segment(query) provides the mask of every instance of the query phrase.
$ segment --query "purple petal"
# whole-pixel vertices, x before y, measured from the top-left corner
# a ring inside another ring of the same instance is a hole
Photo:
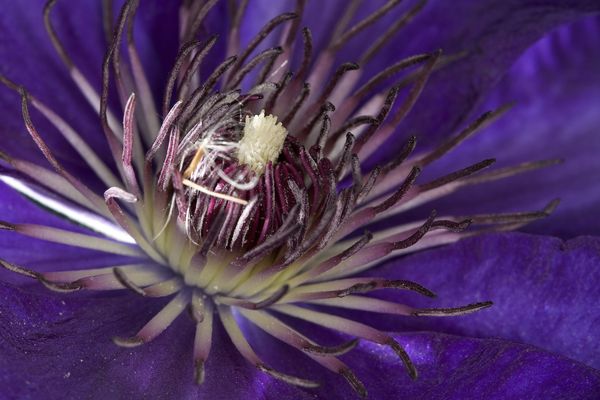
[[[0,359],[0,383],[3,388],[2,394],[11,398],[85,398],[94,399],[119,398],[173,398],[184,399],[209,398],[222,400],[236,398],[261,398],[266,390],[278,398],[309,398],[296,390],[279,382],[275,383],[240,357],[219,327],[215,330],[213,348],[206,367],[206,382],[199,388],[193,383],[192,352],[194,325],[190,319],[183,316],[153,342],[134,349],[124,349],[112,344],[112,336],[133,334],[159,310],[162,302],[126,294],[113,297],[95,298],[55,295],[44,291],[26,290],[0,283],[0,350],[3,355]]]
[[[390,262],[375,273],[394,279],[409,279],[425,286],[439,295],[436,299],[423,300],[415,295],[388,293],[385,297],[418,307],[452,307],[490,300],[495,304],[490,308],[467,316],[442,318],[424,317],[393,318],[373,315],[363,317],[386,330],[427,330],[479,337],[499,337],[529,344],[567,356],[596,368],[600,367],[600,354],[596,345],[599,339],[597,327],[600,315],[596,302],[600,295],[600,283],[597,271],[600,265],[600,238],[582,237],[565,242],[554,238],[515,233],[485,235],[464,240],[454,245],[427,251]]]
[[[465,56],[433,76],[416,106],[401,127],[402,131],[410,134],[419,133],[430,143],[445,137],[459,126],[475,107],[483,101],[488,93],[500,80],[523,51],[553,28],[599,10],[600,6],[597,1],[564,1],[556,0],[534,1],[478,1],[465,0],[456,2],[435,1],[403,32],[407,45],[397,49],[397,42],[388,46],[390,50],[399,50],[404,54],[442,49],[447,55],[467,51]],[[389,64],[389,58],[398,56],[397,51],[385,51],[376,61],[382,65]]]
[[[593,399],[600,389],[600,372],[580,363],[526,344],[495,338],[486,339],[456,336],[432,332],[417,332],[392,335],[405,349],[418,370],[419,377],[414,381],[410,379],[397,355],[387,347],[361,341],[357,348],[341,357],[346,364],[365,385],[369,399],[392,399],[396,398],[417,399],[518,399],[522,398],[535,399],[562,398]],[[322,383],[315,398],[324,399],[344,399],[359,398],[342,377],[322,368],[299,353],[282,344],[256,334],[254,339],[257,349],[267,351],[276,366],[287,371],[296,371],[297,375],[314,379]],[[313,338],[318,338],[311,326],[300,324],[303,333]],[[274,395],[268,399],[277,399]]]
[[[512,210],[532,210],[557,197],[561,198],[561,204],[552,216],[533,225],[528,231],[571,237],[583,234],[600,234],[600,226],[595,222],[600,213],[600,187],[594,183],[592,177],[600,174],[600,137],[597,132],[600,124],[600,57],[600,18],[592,17],[561,28],[547,36],[522,55],[492,94],[484,107],[490,109],[516,100],[514,109],[479,135],[461,145],[456,152],[432,166],[435,174],[485,158],[497,157],[499,166],[514,165],[522,162],[546,159],[565,159],[565,164],[495,182],[466,189],[434,205],[440,212],[463,215],[467,212],[488,212]]]
[[[384,347],[367,343],[361,344],[357,350],[347,357],[349,365],[361,364],[365,367],[355,371],[363,379],[372,399],[404,398],[409,399],[539,399],[562,398],[593,399],[600,390],[600,373],[581,364],[527,345],[496,339],[481,339],[453,336],[436,333],[410,333],[395,336],[396,340],[406,349],[418,369],[419,376],[415,382],[410,379],[400,364],[397,356]],[[350,394],[343,385],[329,385],[333,398],[351,398]]]
[[[260,373],[238,355],[220,327],[215,330],[213,351],[209,359],[205,384],[199,388],[192,383],[191,348],[193,337],[193,322],[183,317],[153,342],[134,349],[117,348],[109,339],[115,335],[131,334],[158,310],[160,302],[126,295],[109,298],[90,298],[52,295],[45,292],[25,291],[0,283],[0,346],[3,356],[0,360],[0,378],[4,395],[13,398],[142,398],[172,398],[191,399],[205,396],[214,399],[257,398],[274,399],[353,398],[354,394],[341,377],[316,367],[280,344],[270,340],[262,342],[269,346],[259,350],[279,359],[282,366],[300,374],[318,378],[324,385],[317,391],[304,391],[273,380]],[[524,345],[496,339],[463,338],[431,333],[415,333],[395,336],[412,357],[420,373],[418,381],[410,381],[396,356],[383,346],[364,343],[344,358],[366,385],[372,398],[393,398],[401,395],[406,398],[479,398],[483,393],[488,398],[555,398],[563,396],[589,398],[600,388],[600,376],[598,372],[570,360]]]

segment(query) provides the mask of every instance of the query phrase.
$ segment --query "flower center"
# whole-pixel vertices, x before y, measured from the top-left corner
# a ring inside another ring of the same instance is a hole
[[[270,115],[266,115],[263,109],[259,115],[250,116],[246,116],[243,135],[240,141],[237,156],[240,163],[247,165],[258,174],[262,174],[265,170],[266,166],[269,162],[275,163],[280,155],[285,139],[287,135],[287,131],[282,124],[277,122],[277,117]]]

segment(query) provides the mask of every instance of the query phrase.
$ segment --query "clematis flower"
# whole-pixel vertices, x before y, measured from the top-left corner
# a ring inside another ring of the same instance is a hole
[[[597,350],[598,242],[598,228],[594,220],[600,193],[589,177],[598,170],[599,30],[597,1],[461,2],[257,1],[101,2],[5,3],[1,17],[2,173],[1,236],[0,377],[3,398],[292,398],[594,398],[600,391],[599,359]]]

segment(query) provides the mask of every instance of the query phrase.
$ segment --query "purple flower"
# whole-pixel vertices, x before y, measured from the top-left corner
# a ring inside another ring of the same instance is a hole
[[[208,398],[215,399],[392,398],[596,398],[600,393],[597,298],[600,249],[596,219],[600,193],[592,178],[599,170],[600,24],[597,1],[325,1],[238,1],[127,2],[62,0],[23,5],[6,1],[0,19],[2,178],[0,274],[0,398]]]

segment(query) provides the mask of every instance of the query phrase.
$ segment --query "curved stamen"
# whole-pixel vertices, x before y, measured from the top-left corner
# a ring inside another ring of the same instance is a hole
[[[259,32],[249,43],[243,52],[241,52],[237,61],[232,69],[231,68],[230,74],[235,73],[246,60],[249,56],[264,39],[279,25],[288,21],[298,18],[298,16],[294,13],[284,13],[275,17],[264,25]]]
[[[50,16],[52,10],[58,0],[49,0],[45,5],[43,11],[44,26],[55,50],[59,57],[68,69],[72,78],[90,105],[99,113],[101,108],[100,102],[100,98],[93,87],[80,71],[75,65],[59,38],[53,25]],[[108,110],[107,115],[108,122],[113,129],[118,129],[118,122],[115,116]]]
[[[252,312],[242,311],[241,313],[249,320],[261,329],[292,347],[305,352],[310,357],[319,364],[332,371],[338,373],[342,371],[349,371],[348,367],[337,359],[326,353],[318,353],[311,351],[315,347],[321,349],[326,350],[292,328],[282,322],[278,319],[266,313],[260,312]]]
[[[465,140],[486,127],[502,116],[513,107],[513,104],[507,104],[493,111],[489,111],[483,114],[457,135],[451,138],[436,149],[419,160],[419,164],[424,166],[429,164],[438,159],[449,152]]]
[[[190,300],[190,294],[186,291],[182,291],[162,309],[143,327],[139,330],[137,334],[132,337],[127,338],[117,337],[112,338],[114,343],[122,347],[136,347],[142,344],[150,342],[166,329],[185,309]]]
[[[284,285],[265,299],[258,302],[254,302],[246,300],[226,297],[227,296],[216,296],[215,301],[222,304],[233,306],[240,307],[252,310],[258,310],[262,309],[267,308],[272,305],[277,303],[288,293],[289,289],[289,285]]]
[[[427,0],[419,0],[417,3],[402,15],[382,34],[374,42],[362,55],[359,60],[359,64],[363,65],[369,62],[382,48],[389,40],[393,38],[396,33],[405,26],[423,9],[427,2]]]
[[[412,379],[416,379],[417,375],[416,369],[410,358],[403,348],[392,338],[384,333],[369,326],[358,322],[337,316],[290,305],[277,305],[273,308],[282,313],[340,332],[363,338],[369,341],[380,344],[389,346],[399,357],[402,361]]]
[[[242,67],[235,73],[230,80],[226,89],[230,90],[238,86],[245,76],[249,73],[258,65],[266,60],[275,60],[279,55],[283,53],[283,49],[280,47],[273,48],[267,49],[258,54]]]
[[[162,111],[163,118],[166,119],[170,109],[170,104],[173,92],[180,69],[191,53],[198,48],[201,48],[197,54],[201,57],[210,51],[216,41],[216,37],[212,37],[203,44],[198,41],[192,41],[183,45],[177,54],[175,62],[170,72],[165,91],[165,94],[163,98]]]
[[[223,306],[219,306],[218,311],[219,315],[225,329],[237,350],[251,363],[263,372],[268,374],[275,378],[283,381],[292,385],[308,388],[315,388],[320,385],[316,382],[285,374],[274,369],[266,365],[256,354],[245,338],[233,316],[229,307]]]
[[[117,184],[118,180],[106,165],[102,159],[96,154],[82,137],[62,118],[37,98],[28,93],[27,96],[32,105],[53,125],[93,170],[96,175],[108,186],[113,186]],[[0,74],[0,82],[8,88],[15,91],[20,95],[20,87],[14,82]]]
[[[22,86],[19,90],[22,99],[21,104],[22,116],[27,130],[31,137],[46,159],[58,173],[89,201],[96,211],[110,218],[110,214],[101,198],[79,180],[65,170],[55,157],[50,149],[42,138],[41,138],[30,117],[28,106],[28,95],[26,91]]]
[[[194,342],[194,348],[193,352],[195,372],[195,381],[199,386],[203,383],[205,376],[204,366],[205,362],[208,358],[212,344],[213,312],[213,308],[209,301],[203,301],[201,296],[194,292],[192,303],[192,308],[197,309],[200,303],[203,310],[203,318],[196,323],[196,330]]]
[[[344,45],[353,37],[369,26],[375,23],[379,19],[384,16],[387,12],[397,6],[402,0],[388,0],[388,2],[379,8],[371,14],[363,19],[341,35],[329,47],[330,51],[336,51]]]
[[[454,316],[463,315],[471,313],[490,307],[494,304],[490,301],[485,302],[475,303],[464,306],[459,307],[447,308],[426,308],[418,309],[412,312],[412,315],[417,316]]]

